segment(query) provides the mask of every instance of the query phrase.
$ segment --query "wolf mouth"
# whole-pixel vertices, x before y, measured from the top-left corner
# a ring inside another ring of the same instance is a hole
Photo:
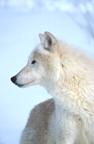
[[[21,88],[23,88],[32,84],[33,83],[28,83],[22,84],[16,83],[14,84]]]
[[[31,85],[36,84],[35,81],[36,80],[33,80],[30,82],[22,84],[15,82],[15,86],[16,85],[21,88],[24,88]]]

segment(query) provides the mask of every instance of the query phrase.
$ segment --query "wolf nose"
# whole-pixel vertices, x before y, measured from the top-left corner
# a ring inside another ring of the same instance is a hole
[[[13,76],[11,79],[12,82],[15,83],[16,83],[17,78],[15,77],[17,76]]]

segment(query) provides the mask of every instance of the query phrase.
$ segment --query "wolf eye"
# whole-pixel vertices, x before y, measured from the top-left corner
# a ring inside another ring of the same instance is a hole
[[[30,63],[33,64],[37,63],[36,62],[36,60],[34,60]]]

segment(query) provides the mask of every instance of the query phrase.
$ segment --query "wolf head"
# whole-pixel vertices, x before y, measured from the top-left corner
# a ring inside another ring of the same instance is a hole
[[[25,87],[31,85],[37,85],[35,84],[43,85],[48,84],[56,82],[59,78],[60,74],[60,66],[61,68],[60,58],[58,54],[58,41],[51,33],[47,32],[43,33],[45,34],[39,34],[40,42],[33,51],[30,55],[28,61],[26,65],[21,71],[11,78],[11,81],[15,84],[20,87]]]

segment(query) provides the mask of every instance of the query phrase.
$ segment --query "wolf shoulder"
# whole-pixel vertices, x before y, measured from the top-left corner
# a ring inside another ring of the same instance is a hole
[[[49,132],[49,123],[55,108],[54,101],[53,99],[49,99],[45,101],[40,103],[41,104],[36,105],[32,110],[30,114],[27,122],[22,134],[20,142],[22,144],[29,144],[33,143],[34,144],[39,144],[37,143],[41,144],[45,143],[46,144],[51,144],[51,143],[55,144],[52,142],[53,140]]]

